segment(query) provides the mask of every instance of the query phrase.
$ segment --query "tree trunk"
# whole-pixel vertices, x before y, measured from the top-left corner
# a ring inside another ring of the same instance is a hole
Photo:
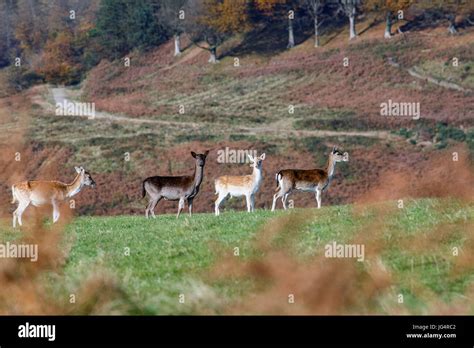
[[[10,30],[11,26],[10,19],[11,19],[10,8],[12,7],[11,2],[11,0],[9,0],[5,6],[5,11],[4,16],[5,23],[7,23],[6,28],[6,50],[7,52],[10,50],[11,44],[11,34]]]
[[[174,54],[175,57],[180,55],[181,54],[180,43],[180,36],[179,34],[175,34],[174,37],[174,45],[175,49]]]
[[[354,39],[357,36],[355,24],[355,7],[351,12],[350,17],[349,15],[350,27],[350,40]]]
[[[448,32],[453,35],[458,33],[456,26],[455,20],[456,16],[454,15],[449,15],[448,17],[449,23]]]
[[[292,48],[295,46],[293,30],[293,23],[292,19],[289,19],[288,28],[288,44],[287,48]]]
[[[386,26],[384,36],[384,38],[391,38],[392,34],[391,35],[392,21],[392,13],[389,11],[386,16]]]
[[[217,47],[213,46],[209,48],[210,54],[210,56],[208,62],[213,64],[218,62],[216,53]]]
[[[319,47],[320,45],[319,28],[318,16],[316,15],[315,14],[314,21],[314,25],[315,37],[315,41],[314,45],[315,47]]]

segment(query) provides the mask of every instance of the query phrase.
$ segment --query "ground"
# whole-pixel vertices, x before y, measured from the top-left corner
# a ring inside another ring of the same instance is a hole
[[[383,40],[383,24],[371,27],[367,21],[357,24],[362,36],[348,44],[346,32],[325,33],[322,48],[314,49],[311,38],[292,49],[269,53],[250,49],[243,37],[234,38],[220,48],[220,64],[208,65],[206,52],[189,45],[178,59],[172,57],[172,42],[146,53],[131,52],[132,67],[125,69],[121,61],[102,62],[90,72],[81,85],[72,87],[40,85],[14,95],[0,89],[0,234],[2,241],[29,237],[29,233],[40,235],[60,262],[40,264],[48,275],[20,278],[37,270],[21,263],[0,270],[0,279],[6,284],[0,294],[17,314],[13,293],[23,299],[31,293],[31,306],[20,309],[27,313],[100,313],[161,314],[256,313],[329,314],[352,313],[413,314],[472,314],[472,251],[473,186],[472,155],[474,147],[472,63],[474,59],[474,31],[469,27],[456,36],[447,35],[444,28],[430,28]],[[72,181],[77,164],[85,167],[97,183],[97,189],[86,189],[75,197],[75,208],[64,202],[60,229],[47,222],[45,231],[34,224],[50,215],[49,209],[27,209],[24,229],[11,230],[11,184],[24,179],[55,179]],[[156,221],[143,219],[146,201],[141,198],[141,181],[148,176],[188,174],[194,166],[190,152],[210,150],[201,190],[194,204],[196,215],[175,220],[176,202],[159,202]],[[256,198],[257,213],[246,214],[242,198],[228,201],[220,218],[213,217],[214,179],[222,174],[248,174],[249,165],[217,162],[217,151],[227,147],[237,150],[254,149],[267,155],[263,165],[264,182]],[[323,209],[316,211],[314,195],[306,193],[292,195],[297,210],[269,213],[275,187],[274,174],[281,169],[323,167],[334,144],[349,153],[349,162],[336,165],[336,176],[322,198]],[[381,118],[379,104],[388,100],[421,102],[421,120]],[[333,241],[366,245],[366,261],[325,259],[323,246]],[[95,119],[54,115],[55,103],[65,99],[96,103],[97,114]],[[24,281],[24,286],[11,285],[12,273]],[[459,58],[459,67],[452,66],[453,58]],[[70,295],[77,295],[77,303],[71,303]],[[287,303],[292,293],[296,303]],[[241,66],[233,66],[237,55]],[[347,56],[349,67],[342,66]]]
[[[49,295],[73,309],[75,304],[67,304],[70,294],[78,294],[81,286],[91,279],[111,279],[124,293],[96,311],[100,313],[182,314],[239,313],[347,314],[352,313],[405,314],[474,313],[471,299],[473,278],[471,249],[473,241],[472,226],[474,215],[473,205],[454,200],[426,200],[407,201],[402,210],[395,202],[366,206],[337,206],[317,209],[300,209],[274,213],[260,210],[251,214],[244,212],[227,212],[218,217],[208,214],[197,214],[191,218],[166,215],[147,220],[141,216],[97,217],[78,217],[68,227],[61,245],[66,245],[66,260],[62,273],[47,276],[55,281],[46,284]],[[363,243],[365,247],[364,262],[354,259],[331,259],[325,257],[325,245],[333,243]],[[2,224],[1,233],[3,239],[18,238],[18,234]],[[289,293],[296,297],[295,305],[287,303]],[[403,303],[399,303],[399,294],[403,294]],[[460,251],[455,257],[454,248]],[[184,304],[179,301],[184,294]]]
[[[336,145],[349,153],[351,161],[337,166],[335,180],[323,199],[323,204],[353,203],[385,175],[396,171],[421,170],[432,157],[444,150],[450,153],[453,146],[465,145],[463,152],[473,149],[472,110],[466,106],[474,103],[470,70],[474,58],[472,29],[463,30],[462,34],[454,37],[447,35],[442,27],[411,32],[404,37],[398,35],[389,40],[383,39],[383,24],[367,29],[370,23],[361,21],[359,30],[364,34],[349,44],[344,33],[325,35],[323,47],[315,49],[309,40],[292,49],[266,54],[256,51],[244,51],[239,40],[232,40],[222,49],[220,63],[214,66],[207,63],[207,52],[186,44],[182,57],[172,58],[172,41],[148,53],[132,52],[132,66],[126,69],[120,61],[110,62],[104,61],[91,71],[84,82],[77,87],[38,86],[17,97],[2,98],[1,114],[4,133],[17,128],[22,135],[22,142],[3,146],[10,159],[18,152],[23,154],[24,161],[12,164],[19,176],[6,175],[0,194],[4,215],[9,211],[8,199],[10,186],[14,180],[53,177],[70,182],[76,165],[82,165],[91,172],[98,183],[97,191],[87,191],[77,197],[79,213],[110,214],[143,214],[146,204],[141,198],[141,181],[151,175],[178,175],[191,173],[193,164],[190,151],[211,150],[200,195],[194,207],[197,212],[211,212],[215,198],[213,182],[218,175],[250,173],[248,166],[240,164],[217,163],[217,151],[226,147],[237,150],[253,149],[268,154],[263,166],[264,180],[257,202],[258,208],[268,208],[274,192],[274,174],[284,168],[315,168],[324,166],[330,149]],[[380,117],[380,104],[388,100],[420,102],[421,120]],[[54,115],[55,103],[65,99],[96,103],[96,119]],[[408,69],[415,69],[419,74],[462,86],[466,91],[462,92],[434,84],[410,75]],[[314,196],[295,195],[295,204],[299,207],[315,206]],[[160,202],[157,213],[176,211],[176,203]],[[227,203],[231,208],[244,208],[244,202],[232,200]],[[350,58],[349,68],[342,65],[344,57]],[[458,68],[451,65],[453,57],[459,58]],[[239,56],[240,66],[234,67],[234,56]],[[396,68],[389,64],[389,58],[401,66]],[[184,106],[184,113],[179,113],[179,106]],[[288,111],[294,105],[294,114]],[[47,166],[41,160],[47,158]]]

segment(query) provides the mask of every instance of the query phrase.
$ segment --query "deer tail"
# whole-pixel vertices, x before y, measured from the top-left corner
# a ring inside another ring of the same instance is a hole
[[[279,187],[280,185],[280,181],[282,178],[281,171],[279,172],[275,175],[276,184],[276,188],[275,191],[277,191],[281,188]]]

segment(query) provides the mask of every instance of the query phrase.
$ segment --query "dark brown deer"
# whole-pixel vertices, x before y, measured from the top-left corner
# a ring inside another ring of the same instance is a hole
[[[324,169],[314,169],[308,170],[290,169],[282,170],[276,174],[277,187],[276,191],[278,191],[273,198],[272,211],[276,210],[275,209],[277,199],[281,197],[284,209],[287,209],[286,202],[289,195],[294,191],[315,192],[318,209],[321,207],[321,192],[329,186],[334,174],[335,164],[342,161],[348,161],[348,152],[342,153],[335,146],[330,153],[327,165]]]
[[[193,200],[199,192],[199,189],[203,179],[205,161],[209,151],[207,151],[203,154],[196,154],[195,152],[191,152],[191,154],[195,160],[195,169],[193,175],[185,176],[156,176],[145,179],[142,184],[142,193],[143,199],[148,192],[149,201],[145,213],[146,219],[150,214],[155,218],[154,210],[159,201],[162,199],[173,201],[179,201],[177,217],[178,218],[182,209],[183,209],[186,200],[188,204],[190,217],[192,214],[192,208]]]

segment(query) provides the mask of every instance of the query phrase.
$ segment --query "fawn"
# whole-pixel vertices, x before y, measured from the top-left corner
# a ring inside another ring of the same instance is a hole
[[[35,207],[49,204],[53,205],[53,223],[57,222],[60,216],[59,207],[58,203],[79,193],[84,186],[88,186],[95,187],[95,182],[92,178],[89,172],[85,171],[84,167],[75,167],[77,175],[70,185],[57,181],[25,181],[12,185],[12,204],[19,202],[17,209],[13,212],[13,227],[16,228],[16,219],[21,227],[22,223],[22,214],[31,202]]]
[[[262,164],[265,159],[265,152],[259,157],[252,157],[251,155],[247,155],[251,163],[250,165],[253,169],[253,174],[241,176],[221,176],[215,180],[215,187],[218,197],[215,203],[215,215],[217,216],[220,214],[219,207],[229,194],[232,197],[246,196],[247,208],[248,212],[254,211],[254,198],[255,194],[259,189],[262,179]]]

